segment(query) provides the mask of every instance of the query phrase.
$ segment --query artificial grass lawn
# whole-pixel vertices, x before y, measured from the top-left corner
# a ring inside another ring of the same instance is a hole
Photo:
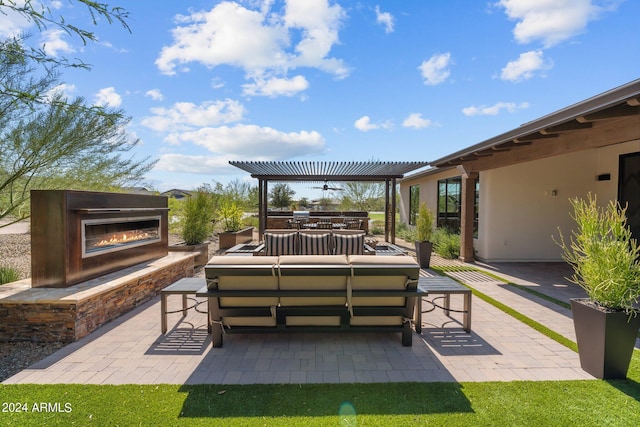
[[[640,425],[640,387],[635,380],[618,381],[584,381],[477,383],[410,383],[315,385],[197,385],[193,386],[153,385],[94,386],[86,385],[0,385],[3,402],[27,402],[29,413],[2,412],[0,419],[6,426],[43,425],[207,425],[244,426],[249,425],[314,426],[358,425],[363,426],[438,425],[545,426]],[[59,403],[60,410],[71,409],[67,412],[32,412],[32,406],[40,402]],[[341,406],[344,411],[357,414],[340,416]]]

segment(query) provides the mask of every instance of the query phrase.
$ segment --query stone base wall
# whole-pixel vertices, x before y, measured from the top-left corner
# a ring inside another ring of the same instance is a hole
[[[168,255],[157,262],[131,267],[120,272],[113,273],[69,288],[44,290],[40,288],[28,288],[11,296],[0,299],[0,341],[73,342],[89,334],[101,326],[159,295],[160,290],[181,278],[194,276],[194,254]]]

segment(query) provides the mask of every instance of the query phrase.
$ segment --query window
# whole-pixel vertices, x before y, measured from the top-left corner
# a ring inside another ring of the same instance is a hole
[[[461,225],[461,197],[462,181],[461,177],[454,177],[438,181],[438,205],[437,226],[446,228],[454,232],[459,232]],[[479,194],[479,177],[474,184],[474,237],[477,237],[478,229]]]
[[[438,181],[438,203],[437,226],[447,228],[455,232],[460,231],[461,205],[461,177],[454,177]]]
[[[416,219],[418,214],[419,208],[419,195],[420,185],[414,185],[409,187],[409,225],[416,225]]]

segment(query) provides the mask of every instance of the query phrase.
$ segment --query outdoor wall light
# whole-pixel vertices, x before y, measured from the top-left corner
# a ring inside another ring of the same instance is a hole
[[[558,191],[554,189],[554,190],[551,191],[551,195],[555,197],[556,196],[558,195]]]

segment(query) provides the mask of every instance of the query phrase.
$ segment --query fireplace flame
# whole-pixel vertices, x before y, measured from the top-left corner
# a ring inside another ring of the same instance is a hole
[[[155,235],[146,231],[140,230],[133,230],[131,231],[115,233],[111,236],[94,243],[93,247],[101,247],[129,243],[147,239],[155,238]]]

